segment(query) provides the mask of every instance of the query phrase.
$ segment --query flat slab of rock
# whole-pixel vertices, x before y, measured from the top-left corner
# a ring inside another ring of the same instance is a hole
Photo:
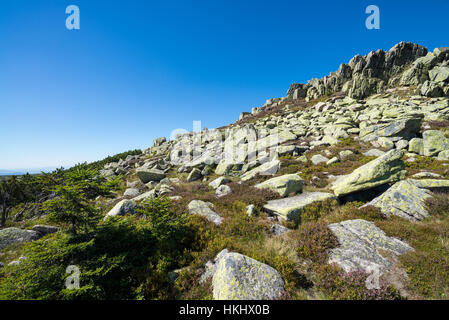
[[[303,210],[309,205],[313,203],[328,200],[336,199],[335,195],[329,193],[317,192],[306,192],[297,196],[287,198],[268,201],[268,203],[263,207],[266,212],[276,215],[285,220],[298,222],[300,220],[300,216]]]
[[[283,198],[291,193],[298,193],[302,192],[302,189],[305,183],[305,181],[296,174],[290,174],[277,177],[273,178],[256,185],[255,188],[262,189],[270,189],[280,194]]]
[[[226,249],[218,254],[215,260],[215,265],[210,266],[210,274],[212,274],[213,298],[216,300],[272,300],[280,298],[284,292],[284,282],[278,271],[271,267],[258,261],[244,255],[237,253],[230,253]]]
[[[137,202],[148,199],[151,199],[157,197],[157,190],[155,189],[153,189],[151,190],[131,199],[132,201]]]
[[[412,179],[408,179],[411,181],[418,187],[421,188],[428,189],[432,190],[445,189],[449,188],[449,180],[439,179],[422,179],[418,180]]]
[[[280,161],[278,160],[272,160],[274,161],[267,162],[247,172],[241,176],[241,180],[244,181],[250,180],[258,175],[272,175],[276,174],[279,169],[280,165]]]
[[[361,154],[365,155],[363,156],[372,157],[379,157],[385,154],[385,152],[378,149],[372,149],[368,151],[367,151]]]
[[[390,269],[393,263],[384,257],[379,253],[379,249],[384,250],[395,256],[401,255],[413,249],[406,243],[398,239],[386,236],[384,232],[372,223],[361,219],[344,221],[340,223],[331,224],[328,226],[338,239],[340,246],[331,250],[329,256],[329,263],[335,263],[347,272],[358,271],[362,271],[370,274],[374,271],[378,271],[379,275]]]
[[[212,205],[211,203],[198,200],[192,200],[189,204],[188,206],[189,214],[195,214],[200,215],[204,217],[209,221],[215,224],[215,225],[219,225],[223,222],[223,218],[211,209]]]
[[[409,137],[415,134],[420,131],[422,119],[418,117],[414,118],[410,117],[410,118],[399,119],[396,121],[390,123],[374,125],[365,127],[360,130],[360,137],[363,141],[367,142],[376,140],[380,137],[390,137],[394,136]]]
[[[23,242],[27,242],[37,240],[43,236],[36,231],[30,230],[25,230],[13,227],[10,228],[7,228],[0,230],[0,250],[6,247],[11,244]]]
[[[214,189],[216,189],[222,185],[226,184],[227,183],[231,182],[230,180],[225,177],[220,177],[216,179],[209,183],[209,186],[213,188]]]
[[[404,163],[401,159],[405,152],[406,151],[394,149],[388,152],[374,160],[358,168],[348,175],[342,177],[333,182],[331,188],[337,196],[343,196],[355,192],[365,190],[389,183],[395,182],[404,179],[407,174]]]
[[[155,169],[139,168],[136,170],[136,174],[141,181],[145,184],[151,181],[159,181],[165,178],[166,177],[165,173],[161,170]]]
[[[431,197],[432,193],[428,190],[420,188],[412,181],[408,180],[404,180],[396,183],[381,195],[362,207],[371,206],[378,207],[385,216],[395,215],[413,221],[419,221],[429,216],[429,214],[425,206],[425,200]]]

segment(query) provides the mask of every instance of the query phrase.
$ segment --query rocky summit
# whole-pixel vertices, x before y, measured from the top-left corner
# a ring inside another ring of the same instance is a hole
[[[151,147],[42,177],[28,177],[17,181],[30,195],[11,202],[10,215],[0,233],[0,297],[15,298],[196,299],[440,299],[449,297],[449,196],[449,47],[430,50],[418,44],[402,42],[387,51],[379,50],[354,57],[324,78],[291,84],[284,97],[272,98],[235,116],[236,122],[216,129],[205,129],[155,139]],[[62,289],[63,273],[68,264],[79,265],[88,275],[78,296]],[[56,278],[62,285],[47,288]]]

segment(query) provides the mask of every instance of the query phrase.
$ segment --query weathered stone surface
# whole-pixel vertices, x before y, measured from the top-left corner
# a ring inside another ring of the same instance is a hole
[[[331,188],[337,196],[343,196],[358,191],[366,190],[381,185],[398,181],[405,178],[407,171],[403,169],[406,167],[401,159],[405,152],[402,150],[392,150],[385,154],[355,170],[350,174],[338,179],[333,183]]]
[[[155,169],[139,168],[136,170],[136,174],[140,180],[144,183],[147,183],[151,181],[159,181],[165,178],[166,176],[162,170]]]
[[[125,197],[129,197],[133,198],[136,197],[141,194],[140,190],[136,188],[130,188],[126,189],[123,196]]]
[[[281,199],[271,200],[262,208],[270,214],[274,214],[286,220],[298,222],[300,221],[300,216],[303,210],[309,205],[313,203],[322,201],[336,199],[336,198],[333,194],[320,192],[306,192],[297,196]]]
[[[227,185],[221,185],[216,189],[216,193],[217,197],[222,197],[227,195],[231,193],[232,193],[232,189]]]
[[[189,182],[197,181],[198,180],[202,178],[201,170],[200,170],[197,168],[193,168],[188,176],[186,181]]]
[[[216,179],[209,183],[209,186],[213,188],[213,189],[217,189],[220,186],[227,183],[231,182],[231,180],[230,180],[225,177],[220,177]]]
[[[425,206],[425,200],[431,197],[431,191],[417,187],[413,181],[405,180],[396,183],[381,195],[362,207],[369,206],[374,206],[379,208],[383,214],[387,216],[394,215],[413,221],[419,221],[428,216],[429,214]]]
[[[280,161],[278,160],[272,160],[274,161],[267,162],[247,172],[241,176],[241,180],[244,181],[250,180],[258,175],[272,175],[276,174],[279,169],[280,165]]]
[[[213,288],[213,296],[215,300],[272,300],[280,298],[284,292],[284,283],[279,273],[273,268],[256,260],[238,253],[231,253],[226,251],[219,254],[215,260],[215,265],[212,272],[213,272],[212,284]]]
[[[423,179],[417,180],[413,179],[409,179],[409,181],[410,181],[419,188],[427,189],[432,190],[438,191],[438,189],[449,189],[449,180],[437,179]]]
[[[211,203],[198,200],[192,200],[189,204],[188,206],[189,214],[195,214],[200,215],[204,217],[209,221],[215,224],[215,225],[219,225],[223,222],[223,218],[211,209],[212,205]]]
[[[423,136],[424,142],[423,140],[424,156],[434,156],[438,155],[441,151],[449,150],[449,139],[445,137],[442,131],[436,130],[428,130],[423,132]]]
[[[48,234],[55,233],[59,231],[59,228],[54,226],[42,225],[36,225],[32,227],[32,230],[37,232],[44,236]]]
[[[134,214],[136,209],[139,207],[137,203],[133,200],[129,200],[125,199],[116,204],[107,214],[105,217],[105,220],[107,217],[116,216],[122,216],[126,214]]]
[[[385,154],[385,152],[381,150],[377,149],[372,149],[368,151],[367,151],[361,154],[365,155],[363,156],[372,157],[379,157]]]
[[[321,163],[326,163],[330,160],[328,158],[323,156],[319,154],[315,155],[311,157],[311,162],[315,165],[317,165]]]
[[[228,174],[234,165],[233,163],[229,163],[226,159],[222,159],[217,166],[216,170],[215,168],[215,172],[217,175],[221,175]]]
[[[156,189],[153,189],[138,196],[131,199],[133,201],[137,202],[142,201],[147,199],[151,199],[157,197],[158,195],[158,193]]]
[[[274,224],[271,228],[270,230],[272,234],[277,235],[281,235],[286,233],[290,231],[288,228],[279,224]]]
[[[158,138],[154,140],[153,141],[153,146],[156,147],[160,146],[164,143],[166,142],[166,138],[165,137],[161,137],[159,138]]]
[[[305,183],[305,181],[296,174],[288,174],[290,175],[285,175],[267,180],[259,184],[255,185],[256,188],[261,189],[270,189],[278,193],[283,197],[287,196],[291,193],[298,193],[302,192],[302,189]]]
[[[371,126],[367,126],[360,129],[360,137],[363,141],[367,142],[376,140],[381,137],[385,137],[400,136],[406,138],[411,137],[420,131],[422,118],[417,117],[415,118],[406,118],[397,120],[397,121],[384,124],[380,124]]]
[[[429,76],[431,81],[440,82],[447,82],[449,79],[449,67],[438,66],[429,71]]]
[[[414,138],[410,140],[409,145],[409,152],[411,152],[421,155],[425,154],[424,153],[424,148],[423,139],[419,138]]]
[[[344,221],[340,223],[331,224],[328,226],[338,239],[340,246],[331,250],[328,263],[335,263],[341,267],[347,272],[356,271],[362,271],[371,274],[377,270],[380,275],[392,267],[392,262],[380,254],[379,249],[386,251],[395,256],[401,255],[413,249],[406,243],[394,238],[386,236],[384,232],[372,223],[361,219]]]
[[[38,232],[31,230],[25,230],[13,227],[0,230],[0,250],[11,244],[16,243],[23,242],[27,242],[36,240],[42,237]]]
[[[354,154],[354,152],[350,150],[344,150],[340,152],[339,151],[339,156],[341,160],[344,160]]]

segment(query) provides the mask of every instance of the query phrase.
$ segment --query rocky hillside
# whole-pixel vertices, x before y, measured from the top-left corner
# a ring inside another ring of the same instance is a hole
[[[173,247],[150,253],[159,258],[137,283],[145,298],[198,299],[446,299],[449,293],[449,200],[447,193],[449,186],[449,48],[439,48],[431,52],[419,45],[401,42],[388,51],[374,51],[366,56],[358,55],[325,78],[312,80],[305,84],[291,84],[286,97],[269,99],[264,105],[242,113],[236,123],[217,129],[178,135],[175,140],[155,139],[152,147],[137,155],[130,155],[115,162],[109,162],[100,169],[99,176],[109,181],[121,180],[121,187],[111,196],[98,195],[94,202],[102,211],[100,226],[111,221],[149,221],[156,226],[152,217],[161,210],[174,217],[187,216],[188,240],[176,238],[168,228],[161,243],[173,241],[178,250],[173,258],[162,259]],[[67,224],[48,226],[44,209],[28,219],[20,219],[0,231],[0,259],[5,266],[1,272],[13,279],[21,274],[21,266],[27,265],[30,243],[60,239],[68,229]],[[8,292],[4,297],[18,297],[13,284],[0,278],[0,291]],[[100,290],[108,290],[90,273],[88,277]],[[150,244],[134,242],[143,252]],[[84,264],[79,258],[71,264]],[[150,287],[148,278],[155,282]]]

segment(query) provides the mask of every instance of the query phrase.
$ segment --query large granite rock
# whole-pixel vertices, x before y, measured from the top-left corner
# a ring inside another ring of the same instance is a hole
[[[362,207],[370,206],[374,206],[380,209],[382,213],[387,216],[394,215],[413,221],[419,221],[428,216],[429,214],[425,206],[425,200],[431,197],[432,193],[428,190],[417,187],[413,181],[409,180],[405,180],[396,183],[381,195]]]
[[[59,231],[59,228],[55,226],[41,225],[36,225],[32,227],[32,230],[37,232],[43,236],[46,236],[44,235],[55,233]]]
[[[278,193],[283,197],[287,196],[291,193],[298,193],[302,192],[302,189],[305,183],[305,181],[296,174],[290,174],[270,179],[254,186],[259,189],[270,189]]]
[[[208,276],[212,276],[213,296],[214,300],[271,300],[278,299],[284,294],[284,283],[279,273],[273,268],[249,257],[238,253],[231,253],[225,249],[216,256],[215,264],[209,264]]]
[[[241,176],[241,181],[246,181],[251,179],[259,175],[272,175],[276,174],[279,169],[280,165],[280,161],[278,160],[274,160],[265,163],[247,172]]]
[[[436,156],[441,152],[445,150],[449,150],[449,139],[445,137],[442,131],[436,130],[428,130],[423,133],[423,139],[424,139],[423,143],[424,155],[427,156]]]
[[[329,263],[335,263],[341,267],[347,272],[358,271],[362,271],[371,274],[377,270],[379,275],[387,271],[392,267],[393,263],[381,254],[379,250],[385,251],[394,256],[403,254],[413,249],[406,243],[398,239],[386,236],[384,232],[372,223],[361,219],[344,221],[340,223],[331,224],[328,226],[338,239],[339,247],[332,249],[329,255]]]
[[[209,183],[210,184],[208,185],[214,189],[216,189],[222,185],[223,185],[232,181],[230,180],[225,177],[220,177],[216,179]]]
[[[361,128],[360,133],[360,138],[364,141],[368,142],[370,141],[374,141],[381,137],[386,137],[399,136],[407,138],[413,137],[413,136],[420,131],[422,118],[420,117],[409,118],[399,119],[395,121],[390,123],[368,126]]]
[[[294,221],[298,223],[300,220],[300,216],[304,209],[309,205],[313,203],[328,200],[332,200],[337,198],[333,194],[320,192],[306,192],[297,196],[287,198],[268,201],[268,203],[264,206],[264,210],[270,214],[276,215],[283,219],[290,221]]]
[[[0,250],[6,247],[11,244],[23,242],[27,242],[37,240],[43,236],[39,233],[32,230],[25,230],[13,227],[0,230]]]
[[[139,207],[137,203],[133,200],[128,200],[126,199],[119,202],[106,214],[105,219],[112,216],[122,216],[126,214],[134,214],[136,209]]]
[[[219,225],[223,222],[223,218],[211,209],[212,205],[211,203],[198,200],[192,200],[188,205],[189,214],[195,214],[200,215],[204,217],[209,221],[215,224],[215,225]]]
[[[444,190],[449,189],[449,180],[441,179],[423,179],[417,180],[413,179],[409,179],[409,181],[410,181],[419,188],[427,189],[437,191],[442,191]]]
[[[137,188],[127,188],[124,193],[123,196],[125,197],[129,197],[133,198],[139,196],[141,193],[139,189]]]
[[[147,183],[151,181],[159,181],[165,178],[166,177],[165,173],[161,170],[155,169],[139,168],[136,170],[136,174],[141,181],[146,184]]]
[[[197,168],[193,168],[189,174],[186,181],[189,182],[191,182],[199,180],[202,178],[201,170],[200,170]]]
[[[405,152],[402,150],[398,150],[394,149],[372,161],[358,168],[351,173],[338,179],[333,183],[331,188],[337,196],[343,196],[355,192],[370,189],[381,185],[398,181],[405,178],[407,174],[404,163],[401,159]]]

